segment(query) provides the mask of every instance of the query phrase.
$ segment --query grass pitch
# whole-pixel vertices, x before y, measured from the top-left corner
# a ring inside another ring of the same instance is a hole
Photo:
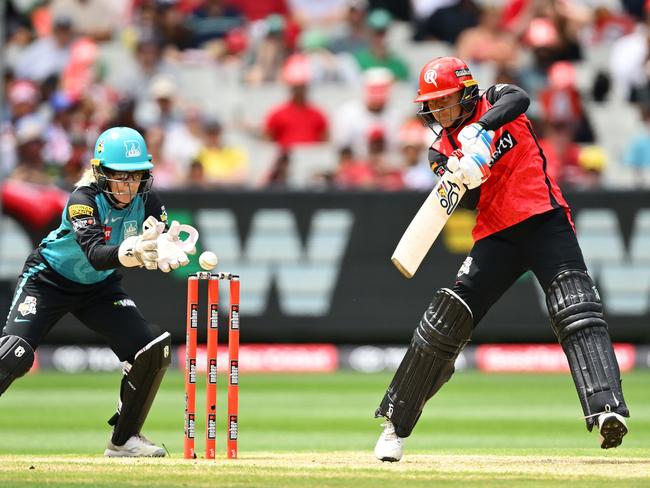
[[[377,487],[405,483],[410,486],[555,486],[567,482],[574,486],[650,486],[650,371],[624,374],[625,397],[631,409],[630,432],[620,449],[604,451],[598,448],[597,434],[585,431],[578,400],[569,375],[487,375],[474,372],[459,372],[428,405],[412,437],[408,439],[406,455],[401,463],[383,464],[374,459],[371,452],[381,427],[371,416],[391,377],[387,374],[368,375],[349,373],[326,375],[242,375],[240,393],[240,460],[225,460],[225,390],[219,391],[218,448],[220,460],[182,460],[184,382],[180,372],[168,372],[143,432],[156,443],[164,443],[170,453],[169,458],[118,460],[101,457],[110,429],[105,422],[114,411],[120,374],[76,374],[38,373],[16,382],[0,400],[0,487],[50,486],[103,487],[119,486],[264,487]],[[203,454],[202,423],[198,423],[196,448]],[[197,391],[197,410],[202,421],[203,393]]]

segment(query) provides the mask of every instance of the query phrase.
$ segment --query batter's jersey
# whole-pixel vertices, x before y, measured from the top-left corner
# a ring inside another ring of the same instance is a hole
[[[140,194],[136,195],[126,208],[120,209],[113,206],[103,192],[94,184],[76,188],[72,193],[63,211],[60,226],[43,239],[39,246],[39,252],[52,268],[67,279],[82,284],[95,284],[105,279],[121,266],[118,256],[119,245],[128,237],[140,234],[144,220],[149,216],[154,216],[160,221],[167,222],[166,210],[156,193],[150,192],[144,197]]]
[[[480,194],[476,208],[478,210],[477,221],[472,233],[475,241],[514,225],[534,215],[540,214],[555,208],[564,208],[569,217],[569,208],[559,188],[547,172],[547,161],[536,137],[530,122],[524,114],[529,102],[528,97],[524,91],[513,85],[500,84],[491,87],[480,95],[474,114],[464,122],[463,126],[478,122],[485,128],[494,131],[491,177],[480,186]],[[450,131],[443,129],[438,139],[429,152],[431,163],[436,164],[436,158],[446,160],[452,152],[460,147],[457,136],[462,126]]]

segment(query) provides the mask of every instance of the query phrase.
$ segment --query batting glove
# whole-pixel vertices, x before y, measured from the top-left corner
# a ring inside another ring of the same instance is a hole
[[[468,190],[478,187],[488,179],[490,175],[490,168],[487,161],[477,154],[471,154],[458,158],[453,156],[448,159],[447,167],[458,180],[467,186]]]
[[[493,132],[485,130],[479,123],[473,123],[463,128],[458,135],[458,140],[465,155],[478,155],[488,163],[492,157],[492,148]]]

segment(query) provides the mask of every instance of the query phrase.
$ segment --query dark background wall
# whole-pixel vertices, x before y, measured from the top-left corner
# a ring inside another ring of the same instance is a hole
[[[471,244],[469,235],[474,215],[461,212],[454,216],[412,281],[404,278],[391,266],[389,258],[404,229],[426,195],[414,193],[390,193],[176,192],[162,194],[171,217],[198,226],[204,248],[215,251],[221,258],[217,270],[241,273],[242,289],[241,313],[243,342],[269,342],[406,343],[436,288],[450,286]],[[611,332],[615,340],[650,343],[650,193],[588,192],[569,194],[583,250],[606,303]],[[541,292],[532,276],[524,275],[482,321],[475,334],[474,342],[551,342],[555,340],[550,330]],[[125,273],[125,285],[146,317],[160,328],[171,331],[176,343],[184,340],[186,274],[197,269],[195,259],[188,268],[166,275],[158,271],[130,270]],[[66,318],[47,337],[51,343],[102,342],[72,318]],[[42,229],[32,229],[28,223],[3,227],[4,241],[19,242],[16,232],[37,243],[50,227],[57,225],[56,219]],[[4,261],[5,274],[0,276],[0,316],[5,317],[17,276],[8,275]],[[222,285],[222,311],[227,303],[227,284]]]

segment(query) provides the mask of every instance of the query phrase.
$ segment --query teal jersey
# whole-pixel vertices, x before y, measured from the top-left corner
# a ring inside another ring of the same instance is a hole
[[[39,248],[43,257],[52,268],[67,279],[82,284],[95,284],[105,279],[121,266],[118,256],[119,245],[127,238],[141,233],[143,221],[151,215],[166,223],[167,215],[159,197],[153,191],[144,196],[137,194],[127,208],[119,209],[114,207],[96,185],[92,184],[74,189],[63,212],[60,226],[41,241]]]

